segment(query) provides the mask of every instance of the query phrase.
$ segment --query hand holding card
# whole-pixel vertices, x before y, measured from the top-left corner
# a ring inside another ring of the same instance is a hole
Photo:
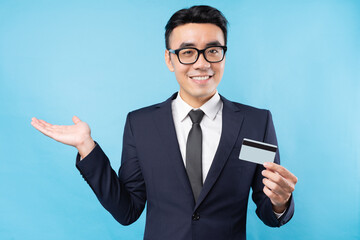
[[[264,189],[263,190],[265,194],[269,197],[271,201],[273,206],[273,210],[278,213],[282,212],[287,208],[289,200],[293,191],[298,180],[297,177],[284,167],[272,162],[268,162],[263,165],[267,169],[262,171],[262,175],[266,178],[263,178]]]
[[[277,149],[277,146],[249,139],[244,138],[239,157],[239,159],[251,162],[258,164],[262,164],[266,169],[262,171],[262,175],[266,178],[263,179],[264,187],[263,191],[270,199],[273,206],[273,210],[278,213],[282,213],[287,208],[289,200],[297,182],[297,177],[285,168],[275,163],[274,162],[275,157]]]

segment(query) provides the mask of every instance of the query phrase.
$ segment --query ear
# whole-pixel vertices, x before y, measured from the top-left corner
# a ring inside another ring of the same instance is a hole
[[[170,55],[171,54],[166,48],[165,53],[165,62],[168,68],[171,72],[174,72],[174,67],[172,63]]]

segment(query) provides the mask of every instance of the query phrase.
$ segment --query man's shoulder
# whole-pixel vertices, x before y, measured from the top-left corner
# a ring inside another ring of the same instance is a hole
[[[133,110],[128,114],[135,118],[142,117],[150,116],[154,114],[158,109],[163,108],[169,110],[171,110],[171,101],[173,97],[174,99],[174,95],[171,96],[171,97],[164,101],[159,103],[154,104],[137,109]]]
[[[152,105],[151,105],[139,108],[140,109],[136,109],[131,111],[130,114],[135,115],[140,115],[153,113],[157,108],[163,104],[161,103],[157,103]]]
[[[227,99],[222,96],[222,101],[224,102],[224,106],[227,106],[236,110],[238,110],[244,113],[244,114],[259,115],[267,115],[269,112],[269,110],[267,109],[260,108],[253,106],[233,101]]]

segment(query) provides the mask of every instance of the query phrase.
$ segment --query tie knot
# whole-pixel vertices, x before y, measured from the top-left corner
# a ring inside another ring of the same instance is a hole
[[[191,110],[188,114],[193,124],[198,123],[198,125],[201,121],[204,115],[204,112],[201,110]]]

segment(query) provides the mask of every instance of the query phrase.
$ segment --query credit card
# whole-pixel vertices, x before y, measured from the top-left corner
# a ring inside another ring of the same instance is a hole
[[[274,161],[277,149],[277,147],[278,146],[274,145],[245,138],[244,137],[239,157],[240,160],[243,160],[259,164],[262,164],[266,162],[272,162]]]

